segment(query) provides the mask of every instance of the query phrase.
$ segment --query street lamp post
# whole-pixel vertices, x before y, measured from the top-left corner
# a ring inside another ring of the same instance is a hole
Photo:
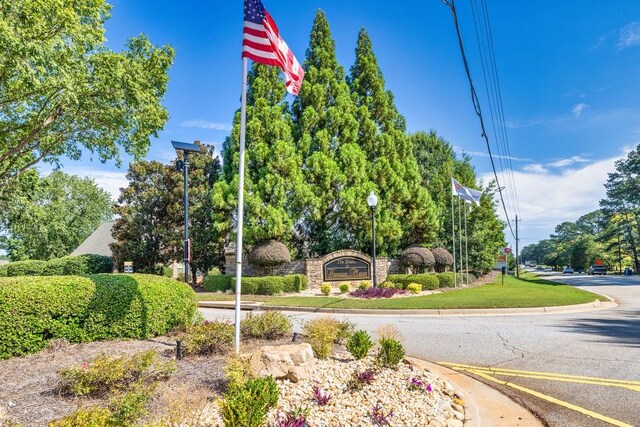
[[[195,144],[174,141],[170,141],[177,152],[182,151],[183,153],[183,160],[178,160],[176,166],[178,170],[183,172],[184,182],[184,275],[185,283],[189,284],[189,263],[191,258],[190,249],[188,229],[188,178],[189,152],[197,153],[201,151],[200,147]]]
[[[376,288],[377,286],[376,261],[376,252],[375,229],[375,209],[379,200],[372,190],[367,199],[367,203],[371,209],[372,227],[372,255],[373,283],[373,287]]]

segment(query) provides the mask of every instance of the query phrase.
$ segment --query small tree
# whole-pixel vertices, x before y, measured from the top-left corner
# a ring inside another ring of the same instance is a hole
[[[432,270],[435,265],[435,260],[434,256],[430,250],[420,245],[411,245],[402,252],[401,260],[404,267],[411,268],[413,273],[423,273]]]
[[[449,251],[443,248],[439,247],[440,248],[435,248],[431,251],[435,260],[435,266],[436,272],[442,272],[446,271],[447,267],[451,267],[454,261],[453,257]]]
[[[257,245],[249,252],[249,263],[255,267],[263,274],[273,274],[277,269],[281,265],[291,261],[291,256],[288,247],[280,242],[273,240],[268,240]]]

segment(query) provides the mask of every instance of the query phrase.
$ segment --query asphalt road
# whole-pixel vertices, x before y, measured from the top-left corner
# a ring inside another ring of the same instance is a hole
[[[498,388],[536,413],[550,426],[584,427],[607,426],[640,426],[640,276],[571,276],[553,275],[549,278],[613,297],[621,305],[613,309],[571,314],[556,314],[480,316],[339,315],[335,316],[348,319],[373,333],[380,325],[393,324],[403,333],[408,355],[446,364],[463,364],[468,373]],[[233,310],[201,309],[206,318],[233,318]],[[304,319],[320,316],[316,314],[288,312],[296,320],[297,328]],[[512,385],[497,385],[496,381],[508,382]]]

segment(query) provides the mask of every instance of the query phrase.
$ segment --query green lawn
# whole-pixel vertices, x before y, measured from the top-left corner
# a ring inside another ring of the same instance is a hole
[[[527,274],[518,279],[510,276],[505,277],[504,285],[501,285],[501,276],[497,277],[494,283],[477,287],[450,291],[431,295],[413,297],[386,299],[345,299],[333,297],[271,297],[265,305],[280,306],[294,306],[307,307],[377,309],[443,309],[466,308],[503,308],[560,306],[591,302],[597,299],[604,301],[604,297],[566,285],[541,279],[536,276]]]

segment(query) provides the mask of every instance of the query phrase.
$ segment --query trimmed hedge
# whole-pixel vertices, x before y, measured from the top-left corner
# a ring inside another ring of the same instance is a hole
[[[407,274],[395,274],[387,276],[385,283],[389,282],[402,285],[402,289],[406,289],[407,286],[412,283],[416,283],[421,284],[423,290],[432,290],[436,289],[440,287],[440,283],[437,276],[434,274],[415,274],[411,275]]]
[[[437,278],[440,282],[440,288],[449,287],[454,287],[454,272],[445,272],[443,273],[436,273]],[[462,273],[457,273],[457,279],[459,285],[463,277]],[[474,277],[470,272],[469,277],[470,281],[472,282],[476,280],[475,275]],[[464,278],[466,284],[466,274]]]
[[[47,261],[37,260],[29,260],[13,262],[5,265],[0,270],[0,277],[33,276],[74,275],[96,274],[103,273],[111,273],[113,269],[113,261],[110,257],[93,254],[75,256],[68,256]]]
[[[71,342],[84,342],[122,338],[144,339],[166,333],[174,328],[191,325],[197,313],[197,304],[194,291],[184,283],[153,275],[134,274],[126,275],[101,274],[81,277],[76,276],[26,277],[0,278],[0,359],[32,353],[42,349],[50,339],[63,338]]]
[[[279,276],[242,277],[242,294],[273,295],[283,292],[289,293],[298,292],[307,288],[308,282],[306,275],[298,274],[293,275]],[[235,276],[231,275],[211,275],[205,277],[204,284],[204,290],[208,292],[235,290]]]

